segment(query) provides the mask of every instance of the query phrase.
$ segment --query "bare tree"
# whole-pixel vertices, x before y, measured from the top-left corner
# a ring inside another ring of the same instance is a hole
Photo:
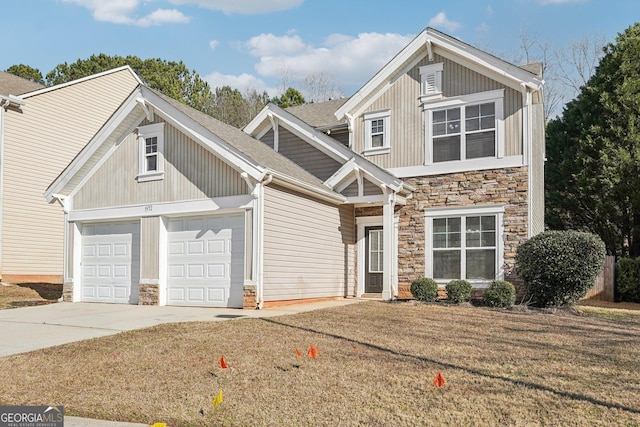
[[[571,89],[572,93],[571,99],[580,91],[582,86],[586,85],[590,77],[594,75],[598,64],[604,55],[604,48],[606,44],[606,39],[604,35],[596,33],[591,36],[586,36],[569,44],[568,48],[559,52],[558,70],[557,77],[563,84]]]
[[[340,97],[343,95],[343,91],[335,78],[332,74],[325,71],[320,71],[309,74],[305,78],[303,84],[303,92],[307,102],[321,102]]]

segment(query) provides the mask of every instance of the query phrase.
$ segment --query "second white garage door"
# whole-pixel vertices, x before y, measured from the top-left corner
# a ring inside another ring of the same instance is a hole
[[[234,307],[241,308],[243,304],[244,262],[244,214],[173,219],[169,221],[168,229],[168,304],[174,305],[225,307]]]

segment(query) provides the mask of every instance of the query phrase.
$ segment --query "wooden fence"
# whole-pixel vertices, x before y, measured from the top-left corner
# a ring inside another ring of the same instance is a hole
[[[590,299],[613,302],[614,298],[615,271],[616,261],[615,256],[606,256],[603,268],[598,275],[593,286],[587,293],[585,298]]]

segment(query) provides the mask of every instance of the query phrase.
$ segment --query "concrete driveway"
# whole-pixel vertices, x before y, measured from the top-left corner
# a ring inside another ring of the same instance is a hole
[[[242,318],[270,317],[356,303],[357,299],[342,299],[316,303],[299,304],[260,310],[248,310],[192,307],[168,307],[91,303],[57,303],[39,306],[0,310],[0,357],[26,352],[87,339],[116,334],[125,331],[139,329],[165,323],[197,321],[218,321]]]

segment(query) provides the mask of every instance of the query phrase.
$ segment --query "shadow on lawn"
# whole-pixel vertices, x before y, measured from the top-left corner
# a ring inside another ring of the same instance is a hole
[[[425,357],[400,352],[373,344],[334,334],[303,327],[288,324],[268,318],[261,318],[260,320],[274,324],[317,334],[332,338],[346,341],[350,343],[364,346],[375,350],[434,364],[439,365],[445,368],[460,370],[476,375],[511,383],[513,384],[551,393],[555,395],[606,407],[612,409],[617,409],[622,410],[636,414],[640,414],[640,409],[604,401],[581,394],[563,391],[542,385],[488,373],[467,367],[446,362],[439,361]]]

